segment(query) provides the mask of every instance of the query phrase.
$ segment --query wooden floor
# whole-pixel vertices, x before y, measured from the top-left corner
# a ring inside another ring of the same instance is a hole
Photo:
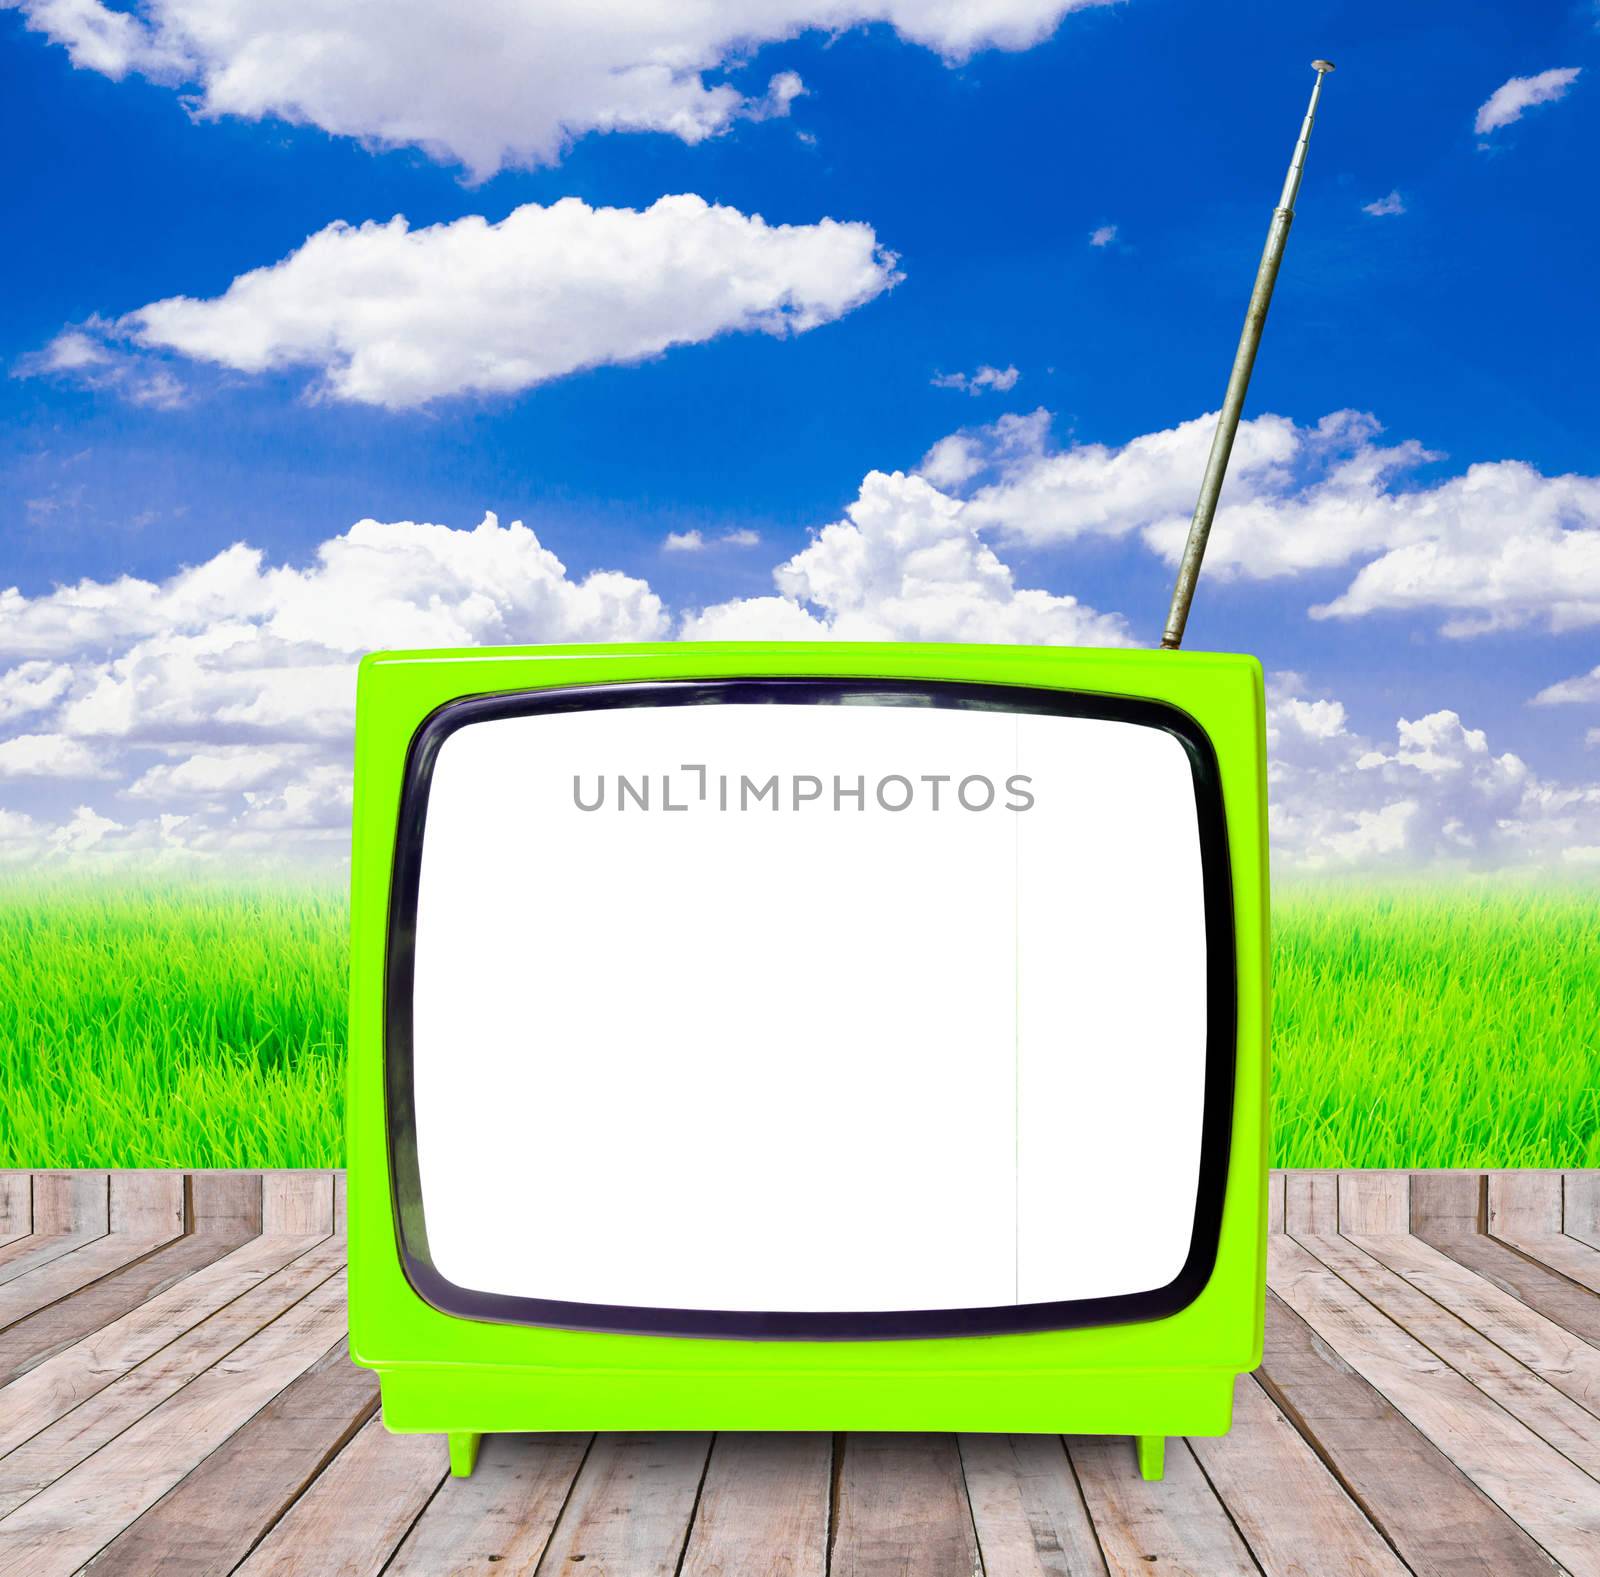
[[[640,1435],[490,1437],[472,1480],[448,1480],[443,1439],[386,1434],[374,1381],[345,1357],[342,1178],[330,1173],[0,1173],[0,1573],[320,1574],[559,1573],[571,1577],[845,1574],[1014,1577],[1042,1573],[1273,1573],[1600,1574],[1600,1173],[1370,1173],[1276,1175],[1265,1364],[1238,1384],[1235,1428],[1227,1439],[1169,1443],[1166,1481],[1141,1482],[1129,1440],[1049,1437]]]

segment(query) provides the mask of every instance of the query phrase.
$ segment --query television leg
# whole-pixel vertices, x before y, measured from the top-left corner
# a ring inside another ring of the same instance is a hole
[[[1146,1481],[1161,1481],[1164,1476],[1164,1457],[1165,1437],[1160,1435],[1140,1435],[1136,1437],[1137,1458],[1141,1478]]]
[[[482,1434],[478,1432],[449,1432],[447,1436],[450,1470],[453,1477],[463,1478],[470,1477],[473,1473],[482,1439]]]

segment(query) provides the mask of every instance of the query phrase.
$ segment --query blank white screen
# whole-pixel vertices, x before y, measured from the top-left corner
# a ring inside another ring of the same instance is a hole
[[[1185,1261],[1195,1210],[1205,1051],[1205,935],[1195,795],[1187,754],[1171,735],[1129,723],[910,706],[729,705],[606,710],[471,723],[445,740],[432,777],[418,899],[413,1036],[419,1172],[432,1261],[448,1280],[479,1291],[636,1307],[839,1312],[982,1307],[1143,1291],[1169,1283]],[[784,802],[739,810],[740,779],[776,776]],[[990,809],[964,809],[956,785],[987,777],[997,791]],[[615,793],[618,776],[651,786],[648,811]],[[1013,775],[1026,775],[1031,809],[1004,809]],[[833,779],[866,785],[866,808],[833,797]],[[795,780],[823,783],[823,798],[792,804]]]

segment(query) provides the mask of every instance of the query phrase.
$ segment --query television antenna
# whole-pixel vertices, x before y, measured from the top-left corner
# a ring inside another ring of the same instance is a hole
[[[1319,58],[1311,63],[1316,79],[1278,204],[1271,221],[1181,560],[1160,648],[1175,651],[1181,644],[1193,597],[1292,220],[1307,151],[1325,75],[1335,70],[1333,63]]]

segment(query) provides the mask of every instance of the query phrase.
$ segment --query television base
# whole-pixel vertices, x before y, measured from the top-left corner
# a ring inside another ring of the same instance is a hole
[[[1140,1435],[1135,1438],[1140,1477],[1147,1481],[1161,1481],[1164,1476],[1165,1435]]]
[[[453,1477],[465,1478],[472,1476],[483,1437],[479,1432],[452,1432],[447,1434],[450,1471]]]

